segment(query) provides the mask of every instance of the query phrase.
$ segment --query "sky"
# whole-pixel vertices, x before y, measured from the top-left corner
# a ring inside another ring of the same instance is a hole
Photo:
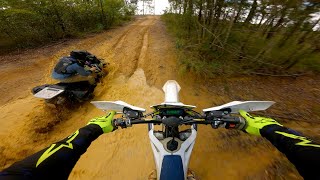
[[[155,4],[155,13],[156,15],[160,15],[163,14],[163,10],[165,10],[168,6],[169,8],[169,5],[168,0],[151,0],[151,2],[154,2],[149,4],[153,4],[151,5]],[[142,1],[138,1],[138,6],[139,14],[143,14],[142,13],[143,2]],[[145,11],[145,13],[149,13],[147,12]],[[146,3],[145,4],[146,6]]]

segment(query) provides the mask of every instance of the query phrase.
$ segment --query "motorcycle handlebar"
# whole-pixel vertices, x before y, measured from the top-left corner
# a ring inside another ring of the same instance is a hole
[[[243,118],[239,117],[231,117],[227,118],[223,118],[216,120],[206,120],[205,118],[201,118],[185,120],[181,120],[180,126],[181,125],[185,124],[186,125],[199,124],[210,125],[215,129],[219,128],[221,126],[228,128],[240,129],[240,130],[244,129],[246,122]],[[154,120],[136,119],[132,120],[128,119],[119,118],[114,120],[113,121],[113,126],[116,128],[120,127],[123,128],[131,127],[134,124],[151,124],[149,123],[156,124],[163,124],[165,123],[161,120]]]

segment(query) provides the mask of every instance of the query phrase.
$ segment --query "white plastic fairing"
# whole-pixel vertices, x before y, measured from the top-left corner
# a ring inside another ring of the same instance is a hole
[[[99,109],[106,111],[108,110],[112,110],[116,111],[120,113],[122,113],[124,107],[130,108],[130,109],[142,112],[145,112],[146,110],[142,108],[134,106],[122,101],[91,101],[91,103]]]
[[[223,109],[230,108],[231,109],[231,113],[238,113],[240,109],[241,110],[244,110],[248,112],[255,111],[259,111],[268,109],[268,108],[276,102],[273,101],[234,101],[223,105],[205,109],[203,109],[204,112],[215,111]]]
[[[179,103],[179,92],[181,88],[179,84],[174,80],[169,80],[164,84],[163,89],[163,90],[165,94],[165,102],[163,103]]]
[[[47,99],[51,99],[55,97],[63,92],[64,92],[64,90],[50,87],[47,87],[43,89],[42,90],[35,94],[34,95],[35,97],[40,98]]]
[[[165,94],[165,102],[162,103],[158,105],[150,106],[156,108],[157,107],[159,108],[160,106],[169,107],[184,107],[189,108],[191,109],[196,107],[197,106],[190,105],[186,105],[180,102],[179,99],[179,92],[181,88],[179,84],[174,80],[168,80],[163,87],[163,90]]]
[[[177,155],[181,157],[184,171],[184,177],[187,177],[188,166],[190,159],[191,154],[194,146],[197,135],[197,131],[191,125],[191,132],[192,132],[189,138],[182,143],[180,149],[176,152],[170,152],[166,151],[163,145],[155,136],[153,130],[154,132],[154,127],[155,126],[151,125],[151,129],[149,132],[149,136],[153,152],[157,170],[157,179],[160,179],[161,169],[164,157],[164,156],[169,155]]]

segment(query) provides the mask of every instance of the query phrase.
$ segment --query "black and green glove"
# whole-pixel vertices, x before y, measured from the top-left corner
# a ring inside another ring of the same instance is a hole
[[[99,126],[100,126],[104,133],[108,133],[112,131],[113,131],[114,127],[113,128],[112,122],[113,118],[116,113],[115,111],[111,111],[107,116],[98,117],[91,119],[87,125],[91,124],[95,124]]]
[[[239,112],[242,117],[246,120],[246,125],[244,131],[248,132],[247,133],[259,136],[261,136],[260,131],[262,128],[266,126],[275,124],[276,125],[282,126],[282,125],[273,119],[264,117],[254,117],[250,115],[250,114],[243,110],[240,110]]]

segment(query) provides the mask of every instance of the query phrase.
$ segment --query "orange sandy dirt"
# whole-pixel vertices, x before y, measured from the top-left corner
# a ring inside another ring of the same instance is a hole
[[[182,87],[180,100],[186,104],[192,104],[197,106],[198,110],[235,100],[272,100],[278,103],[265,113],[279,118],[283,124],[296,129],[317,140],[320,139],[319,127],[317,123],[320,118],[320,87],[319,78],[315,75],[306,77],[290,78],[250,77],[217,78],[201,81],[191,74],[179,74],[178,57],[176,53],[173,38],[168,35],[164,24],[158,16],[137,17],[135,21],[114,29],[82,39],[72,40],[58,44],[22,52],[17,52],[0,57],[0,103],[1,107],[0,146],[0,165],[1,169],[9,166],[14,162],[23,158],[71,134],[79,128],[85,125],[90,118],[104,114],[88,102],[72,110],[60,109],[54,109],[47,107],[43,101],[35,98],[31,95],[30,90],[37,85],[54,82],[50,77],[51,71],[58,59],[74,49],[85,49],[111,63],[108,69],[110,73],[96,88],[94,100],[121,100],[150,110],[148,106],[163,102],[162,85],[169,79],[176,79]],[[259,137],[254,137],[239,131],[222,129],[214,130],[210,126],[199,127],[198,135],[190,163],[190,167],[200,179],[301,179],[293,165],[267,141]],[[149,174],[155,167],[151,148],[149,143],[146,126],[141,125],[100,136],[80,159],[70,175],[70,179],[147,179]]]

